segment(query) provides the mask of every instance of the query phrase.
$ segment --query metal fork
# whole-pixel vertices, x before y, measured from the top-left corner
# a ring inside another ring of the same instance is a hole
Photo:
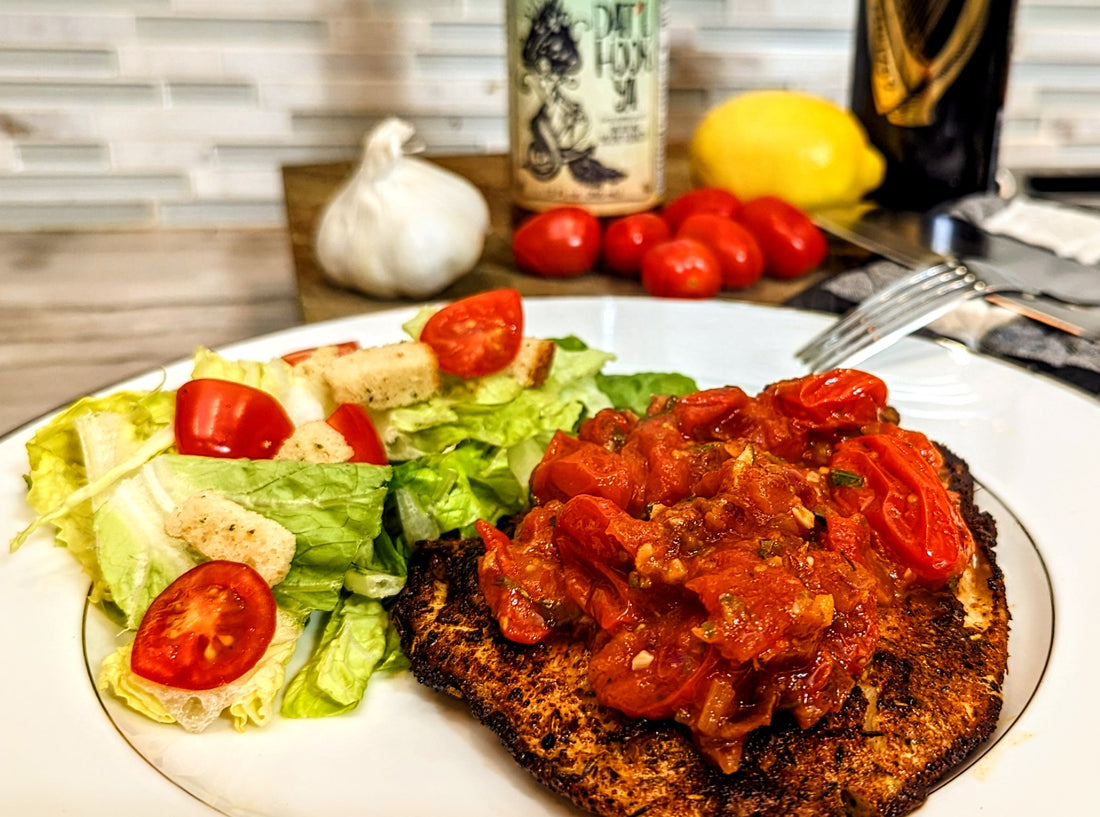
[[[814,372],[827,370],[842,365],[856,365],[905,336],[925,326],[967,300],[994,292],[1018,288],[1008,283],[991,284],[962,262],[946,259],[902,278],[867,299],[796,352],[796,356]]]

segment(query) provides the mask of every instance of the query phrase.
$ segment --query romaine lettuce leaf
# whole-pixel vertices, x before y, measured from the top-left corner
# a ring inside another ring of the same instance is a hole
[[[605,374],[601,372],[595,376],[595,381],[600,390],[607,396],[615,407],[621,409],[630,409],[639,415],[643,415],[653,395],[665,395],[680,396],[696,391],[698,387],[693,379],[682,374],[653,372],[632,374]]]
[[[332,716],[352,710],[359,704],[369,680],[378,669],[394,666],[394,658],[399,655],[399,642],[386,611],[379,602],[356,594],[351,594],[344,597],[329,615],[318,645],[307,663],[292,679],[285,692],[280,711],[283,716],[296,718]]]
[[[357,559],[371,567],[371,541],[379,535],[390,467],[358,464],[316,464],[268,460],[222,459],[164,453],[119,485],[95,513],[99,560],[110,599],[123,611],[130,626],[135,626],[154,597],[197,558],[163,531],[163,519],[171,510],[199,491],[209,489],[284,526],[296,535],[297,549],[288,576],[273,589],[281,606],[301,614],[312,609],[329,610],[337,603],[346,572]]]
[[[156,390],[148,392],[123,391],[102,397],[86,397],[76,402],[37,431],[26,445],[29,463],[27,502],[41,516],[11,541],[11,549],[15,550],[34,529],[47,522],[55,526],[55,543],[68,549],[93,580],[92,601],[101,599],[102,579],[97,560],[92,520],[92,499],[98,491],[172,444],[170,429],[174,412],[174,392]],[[85,447],[93,443],[82,442],[79,419],[92,414],[117,414],[121,419],[117,426],[122,442],[116,436],[112,441],[113,454],[93,457],[100,465],[93,467],[96,484],[88,485],[89,476],[85,463]],[[110,466],[106,462],[111,456],[124,458]]]
[[[437,538],[444,533],[457,531],[466,536],[473,535],[473,525],[479,519],[495,520],[505,515],[517,512],[526,505],[528,494],[525,479],[522,483],[514,472],[506,449],[474,442],[467,442],[443,453],[426,456],[395,466],[390,492],[406,541],[410,543]]]

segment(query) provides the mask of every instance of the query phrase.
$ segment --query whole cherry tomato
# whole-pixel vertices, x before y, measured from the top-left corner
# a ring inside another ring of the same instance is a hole
[[[327,424],[340,433],[354,452],[350,462],[383,465],[388,463],[386,452],[373,421],[364,407],[355,403],[344,403],[337,407],[326,420]]]
[[[174,429],[177,448],[181,454],[228,458],[271,459],[293,431],[294,425],[279,402],[265,391],[237,382],[206,378],[188,381],[176,391]]]
[[[834,497],[841,509],[848,514],[860,513],[867,518],[872,530],[888,553],[901,566],[911,569],[916,576],[934,585],[942,584],[960,572],[973,551],[974,543],[954,503],[941,482],[939,475],[917,448],[904,438],[891,434],[871,434],[848,439],[838,444],[830,462],[830,469],[845,476],[834,492]]]
[[[480,377],[499,371],[511,363],[516,357],[522,344],[524,321],[522,298],[517,290],[507,288],[484,292],[457,300],[443,307],[429,318],[421,331],[420,340],[432,348],[443,371],[465,378]]]
[[[699,299],[712,297],[720,291],[722,283],[721,267],[715,255],[703,244],[693,239],[681,238],[662,242],[647,252],[642,261],[642,284],[651,295],[662,297]]]
[[[732,193],[722,188],[708,187],[691,190],[671,200],[662,210],[662,216],[668,223],[673,234],[675,234],[684,220],[690,216],[700,213],[709,213],[731,218],[737,213],[741,206],[741,200]]]
[[[763,275],[765,264],[763,252],[753,235],[742,225],[728,217],[711,213],[699,213],[690,216],[682,222],[676,234],[677,238],[693,238],[706,245],[717,257],[721,266],[723,288],[728,289],[744,289],[756,283]]]
[[[154,599],[142,618],[132,646],[131,669],[139,676],[170,687],[194,690],[210,689],[233,681],[255,666],[271,642],[276,626],[276,603],[267,582],[252,568],[240,562],[216,560],[203,563],[181,575]]]
[[[644,212],[621,217],[611,222],[604,232],[602,252],[603,266],[612,272],[629,277],[636,277],[640,276],[642,259],[647,251],[657,244],[670,238],[671,232],[667,222],[659,215],[649,212]]]
[[[591,270],[598,260],[601,240],[601,229],[598,218],[581,207],[567,206],[556,208],[534,215],[521,224],[513,233],[512,246],[515,260],[521,271],[546,277],[575,277]]]
[[[802,210],[775,196],[764,196],[745,203],[735,217],[755,236],[764,254],[767,274],[777,278],[789,279],[798,277],[816,268],[824,260],[827,249],[827,242],[822,232]]]

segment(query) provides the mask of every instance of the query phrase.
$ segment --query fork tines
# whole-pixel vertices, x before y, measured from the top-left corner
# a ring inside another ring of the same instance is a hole
[[[797,357],[814,372],[858,363],[912,332],[925,326],[967,299],[983,293],[986,286],[974,273],[958,262],[942,262],[919,270],[899,280],[862,302],[850,312],[795,353]]]

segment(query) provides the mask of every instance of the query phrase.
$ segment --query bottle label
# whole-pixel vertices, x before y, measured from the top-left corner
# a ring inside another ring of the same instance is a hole
[[[646,209],[658,203],[663,193],[667,71],[667,41],[663,24],[664,0],[510,0],[508,7],[509,103],[512,184],[515,203],[538,211],[566,203],[584,206],[600,216]]]
[[[991,0],[949,0],[930,4],[925,0],[865,0],[868,49],[871,68],[871,87],[876,110],[892,124],[904,127],[928,126],[935,121],[935,107],[973,55],[984,33],[989,17]]]

